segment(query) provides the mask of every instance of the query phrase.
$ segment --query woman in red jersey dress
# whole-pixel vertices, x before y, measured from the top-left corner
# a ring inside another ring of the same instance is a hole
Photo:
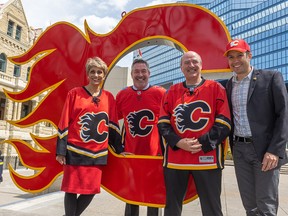
[[[56,155],[56,160],[62,165],[64,170],[61,190],[65,192],[64,203],[66,216],[78,216],[85,210],[92,200],[95,194],[100,193],[100,188],[102,173],[101,167],[107,163],[108,147],[109,143],[116,153],[122,152],[121,139],[118,123],[114,96],[109,92],[101,89],[102,84],[107,73],[107,65],[98,57],[87,59],[86,68],[86,72],[89,82],[86,86],[74,88],[68,92],[58,127],[58,135]]]

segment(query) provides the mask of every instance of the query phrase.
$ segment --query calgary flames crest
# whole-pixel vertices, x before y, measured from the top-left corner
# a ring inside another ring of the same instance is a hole
[[[224,24],[219,18],[208,10],[196,5],[176,3],[137,9],[125,15],[116,27],[110,33],[101,35],[93,32],[85,21],[85,34],[71,23],[59,22],[46,29],[33,46],[21,56],[11,57],[10,60],[16,64],[20,65],[37,59],[31,69],[29,80],[25,89],[20,92],[4,92],[10,100],[24,102],[45,92],[48,93],[33,111],[25,118],[15,121],[8,121],[13,125],[25,128],[43,121],[50,122],[56,128],[59,120],[67,92],[77,86],[82,86],[86,84],[85,63],[88,57],[98,56],[106,62],[110,71],[117,62],[126,54],[140,47],[146,46],[148,41],[168,41],[182,51],[193,50],[197,52],[202,56],[204,72],[209,71],[213,72],[228,71],[228,66],[223,54],[230,37]],[[109,150],[108,165],[103,169],[102,187],[118,198],[130,203],[153,206],[163,206],[165,202],[165,192],[162,162],[163,157],[137,156],[119,156]],[[34,193],[47,189],[62,172],[62,167],[55,161],[55,148],[57,135],[50,137],[38,137],[31,135],[36,145],[36,149],[23,140],[8,140],[4,141],[15,147],[23,164],[32,169],[37,170],[36,174],[28,177],[19,175],[10,165],[10,173],[14,182],[20,189]],[[191,178],[191,186],[186,196],[185,202],[195,199],[197,195],[194,184]]]

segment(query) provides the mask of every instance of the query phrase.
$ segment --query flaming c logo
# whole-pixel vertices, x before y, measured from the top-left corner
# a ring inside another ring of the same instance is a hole
[[[141,127],[141,123],[143,119],[148,119],[146,120],[151,121],[155,120],[154,113],[149,110],[141,110],[137,112],[132,112],[126,117],[129,125],[129,130],[130,134],[134,137],[137,136],[141,136],[143,137],[148,135],[151,131],[153,127],[153,126],[148,124],[143,127]]]
[[[104,124],[108,126],[108,124],[109,122],[107,113],[101,112],[96,114],[92,113],[87,113],[84,115],[80,117],[80,121],[78,122],[81,126],[81,128],[80,135],[84,143],[85,142],[90,142],[88,141],[93,140],[97,143],[103,143],[108,137],[108,131],[99,132],[99,125],[102,123],[98,121],[100,120],[98,119],[104,119]]]
[[[204,101],[195,101],[187,104],[181,104],[174,109],[173,117],[174,115],[175,117],[175,121],[177,128],[177,129],[180,133],[184,133],[186,130],[195,131],[199,131],[203,129],[208,124],[209,118],[198,116],[194,117],[194,112],[199,109],[201,113],[211,113],[211,110],[209,104],[208,104]],[[195,120],[192,119],[196,118],[195,119]]]
[[[46,96],[30,114],[24,118],[16,121],[8,121],[13,125],[25,128],[43,121],[52,123],[54,127],[57,127],[66,95],[71,88],[86,85],[85,62],[88,57],[98,56],[106,62],[110,71],[120,58],[132,51],[148,44],[169,44],[182,51],[193,50],[201,55],[203,62],[203,72],[212,72],[229,71],[227,62],[223,55],[226,45],[231,38],[224,24],[218,17],[208,10],[196,5],[177,3],[137,9],[124,15],[121,21],[110,33],[101,35],[91,31],[85,20],[85,34],[71,23],[60,22],[51,26],[39,37],[34,46],[22,55],[9,58],[14,63],[20,65],[36,59],[31,69],[30,77],[26,88],[19,92],[4,92],[12,101],[24,102],[45,92]],[[115,154],[110,150],[108,160],[108,164],[103,170],[102,187],[115,196],[124,201],[136,204],[163,207],[165,203],[165,191],[162,167],[162,157],[138,156],[129,156],[123,157]],[[10,166],[10,174],[15,184],[22,190],[32,192],[39,192],[49,187],[58,176],[62,174],[62,167],[55,161],[55,147],[57,135],[50,137],[42,138],[31,135],[37,147],[34,148],[23,140],[8,140],[4,141],[15,147],[23,165],[38,171],[34,176],[21,176]],[[191,185],[184,202],[189,202],[197,197],[193,180],[191,178]]]

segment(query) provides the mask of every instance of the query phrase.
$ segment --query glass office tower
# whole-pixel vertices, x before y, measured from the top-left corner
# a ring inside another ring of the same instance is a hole
[[[232,38],[243,38],[250,44],[253,56],[251,64],[257,68],[261,68],[277,70],[281,71],[285,80],[288,80],[288,0],[267,0],[251,8],[247,8],[243,11],[234,16],[228,17],[224,14],[220,16],[227,26]],[[249,5],[248,1],[234,1],[233,2],[233,7],[241,7],[245,2]],[[214,7],[210,5],[210,10],[214,11]]]
[[[251,46],[253,56],[251,64],[257,68],[278,70],[282,72],[284,79],[288,81],[288,0],[231,0],[201,1],[191,0],[186,2],[200,5],[209,9],[222,19],[226,25],[230,33],[232,38],[241,38],[246,40]],[[150,64],[151,72],[150,83],[160,85],[167,87],[172,84],[180,82],[184,80],[182,73],[179,68],[181,52],[169,46],[151,46],[149,47],[141,48],[142,56]]]

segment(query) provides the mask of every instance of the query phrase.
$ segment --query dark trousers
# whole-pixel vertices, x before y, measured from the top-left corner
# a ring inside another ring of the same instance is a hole
[[[125,210],[125,216],[139,216],[139,206],[137,205],[130,204],[126,203]],[[153,207],[147,207],[147,216],[158,216],[158,210],[160,209]]]
[[[279,203],[278,198],[278,187],[279,183],[280,167],[265,172],[261,171],[262,164],[257,157],[253,144],[254,143],[250,143],[236,142],[233,147],[233,156],[236,176],[241,197],[242,202],[248,216],[264,215],[269,216],[276,216],[278,208]]]
[[[65,216],[80,216],[82,213],[88,206],[91,202],[94,196],[94,194],[88,195],[81,194],[78,196],[77,194],[67,193],[66,191],[64,198]]]
[[[202,213],[203,216],[223,216],[221,208],[221,198],[220,200],[221,192],[221,186],[222,170],[218,169],[212,170],[192,170],[194,171],[186,170],[178,170],[174,169],[164,168],[164,173],[166,188],[166,205],[164,211],[164,216],[181,216],[182,210],[183,200],[184,200],[188,185],[189,175],[193,176],[200,201]]]

